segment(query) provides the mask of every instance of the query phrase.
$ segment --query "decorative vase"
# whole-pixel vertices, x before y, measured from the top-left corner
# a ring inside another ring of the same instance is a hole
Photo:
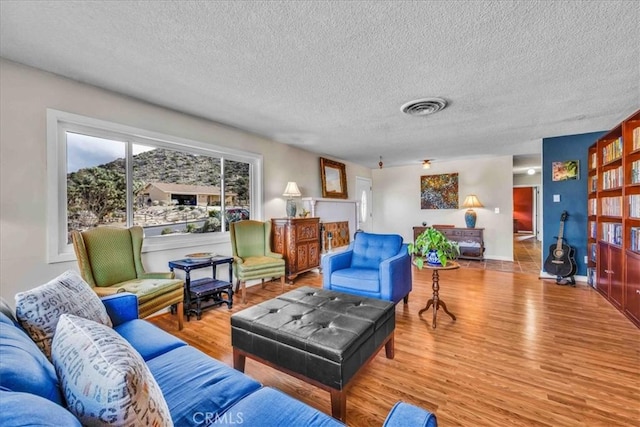
[[[442,265],[440,261],[436,250],[430,250],[427,255],[426,260],[429,265],[437,266],[441,266]]]
[[[465,213],[465,219],[466,227],[469,228],[475,228],[477,215],[476,214],[472,209],[468,209]]]
[[[296,216],[297,207],[294,199],[289,198],[291,199],[287,199],[286,206],[287,217],[292,218]]]

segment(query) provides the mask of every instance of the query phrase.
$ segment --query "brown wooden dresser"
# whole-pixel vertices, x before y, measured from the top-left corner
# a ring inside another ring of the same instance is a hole
[[[298,274],[320,267],[320,227],[319,218],[313,217],[311,218],[275,218],[271,220],[272,224],[272,250],[277,253],[283,254],[285,261],[287,280],[291,283]]]

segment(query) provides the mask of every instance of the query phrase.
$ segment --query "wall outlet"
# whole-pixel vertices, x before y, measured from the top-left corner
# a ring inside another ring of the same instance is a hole
[[[586,254],[584,257],[584,263],[587,264],[588,264],[588,257]]]
[[[558,194],[554,194],[553,197],[553,202],[560,202],[560,195]]]
[[[495,213],[498,214],[500,213],[500,208],[498,207],[497,206],[494,210]]]

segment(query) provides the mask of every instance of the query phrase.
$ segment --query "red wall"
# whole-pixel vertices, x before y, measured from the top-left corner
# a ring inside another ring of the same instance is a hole
[[[514,218],[517,222],[517,229],[520,231],[533,231],[532,217],[533,209],[533,187],[521,187],[513,189],[513,199],[514,207],[513,205]]]

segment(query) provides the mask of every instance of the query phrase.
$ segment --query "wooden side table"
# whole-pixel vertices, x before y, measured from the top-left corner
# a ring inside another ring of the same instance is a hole
[[[428,301],[426,306],[418,312],[419,316],[433,305],[433,313],[432,328],[436,329],[436,324],[437,310],[441,307],[455,322],[456,318],[455,315],[448,311],[445,303],[439,297],[439,270],[450,270],[457,269],[460,267],[459,263],[452,261],[448,261],[446,266],[433,266],[425,263],[424,267],[433,271],[432,276],[432,281],[433,297]]]
[[[232,276],[232,271],[233,257],[225,256],[214,256],[208,259],[198,260],[184,259],[169,261],[169,267],[172,272],[176,269],[185,271],[185,296],[184,309],[187,317],[188,322],[191,314],[196,315],[197,320],[200,320],[204,309],[210,308],[225,303],[230,310],[233,303]],[[203,268],[212,266],[212,277],[205,278],[192,281],[190,275],[191,270]],[[217,280],[216,275],[216,267],[222,264],[228,264],[229,274],[230,281]],[[210,304],[203,306],[202,303],[205,300],[213,300]],[[227,295],[226,299],[221,296],[223,293]],[[192,307],[195,303],[195,309]]]

